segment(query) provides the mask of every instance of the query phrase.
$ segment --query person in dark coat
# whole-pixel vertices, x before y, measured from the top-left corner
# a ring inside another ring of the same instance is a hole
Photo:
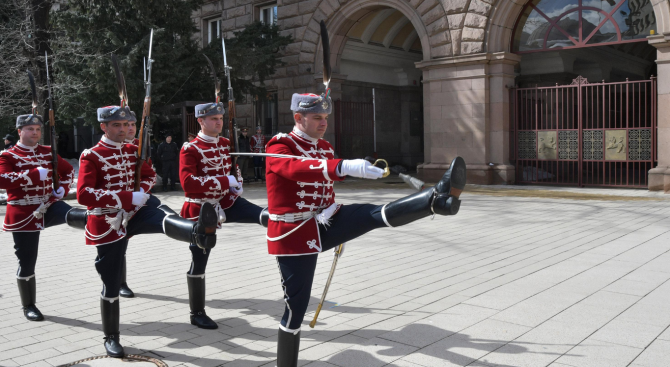
[[[251,152],[250,145],[250,139],[248,136],[248,128],[244,126],[241,130],[241,133],[238,139],[239,148],[239,152],[243,153],[247,153]],[[241,175],[245,182],[248,181],[246,173],[247,173],[247,169],[249,164],[249,157],[243,156],[239,156],[237,160],[238,165],[241,171]]]
[[[4,138],[5,150],[8,150],[15,146],[15,138],[11,134],[7,134]]]
[[[162,164],[163,191],[167,191],[168,184],[168,180],[170,180],[170,189],[174,191],[177,178],[177,170],[179,162],[179,152],[180,150],[176,143],[172,142],[172,138],[171,134],[168,134],[165,141],[159,145],[157,155]]]

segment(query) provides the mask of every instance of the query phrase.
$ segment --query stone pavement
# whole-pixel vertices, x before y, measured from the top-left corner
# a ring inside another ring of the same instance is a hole
[[[670,204],[664,200],[569,200],[537,196],[523,197],[473,192],[465,194],[459,216],[426,219],[401,228],[378,230],[348,244],[315,330],[308,326],[319,299],[331,264],[331,253],[320,256],[309,312],[303,325],[300,364],[308,367],[441,366],[634,366],[665,366],[670,358]],[[128,254],[128,282],[138,297],[121,300],[122,342],[128,352],[161,359],[170,366],[274,366],[278,320],[283,311],[279,275],[274,259],[267,255],[263,227],[247,224],[223,229],[208,265],[208,314],[220,324],[219,330],[202,330],[189,325],[186,274],[190,261],[186,246],[156,234],[131,239]],[[37,268],[38,304],[47,320],[36,324],[23,319],[14,276],[16,265],[10,234],[4,234],[0,257],[0,366],[56,366],[103,353],[98,296],[102,286],[93,266],[95,249],[85,246],[82,232],[61,225],[43,232]],[[348,190],[352,183],[340,184],[337,201],[344,203],[365,202],[384,203],[412,192],[392,184],[386,189]],[[244,196],[261,205],[267,203],[262,186],[247,185]],[[181,206],[183,196],[169,193],[158,196],[176,209]]]

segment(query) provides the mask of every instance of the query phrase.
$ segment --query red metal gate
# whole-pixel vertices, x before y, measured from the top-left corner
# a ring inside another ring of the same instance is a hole
[[[511,90],[512,118],[514,128],[512,145],[516,167],[516,183],[592,186],[647,187],[647,172],[656,165],[656,135],[657,101],[656,79],[610,83],[590,83],[580,76],[570,85],[528,88],[515,88]]]
[[[336,151],[340,158],[357,158],[374,155],[374,126],[373,103],[357,102],[350,102],[338,100],[335,103],[335,117]]]
[[[186,114],[185,118],[186,122],[186,133],[188,135],[184,137],[185,141],[188,137],[189,132],[190,133],[196,135],[197,135],[200,130],[200,126],[195,117],[195,113],[193,113]]]

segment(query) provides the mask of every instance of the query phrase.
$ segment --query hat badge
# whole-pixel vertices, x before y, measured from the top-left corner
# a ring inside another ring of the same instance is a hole
[[[39,119],[35,117],[32,119],[32,122],[36,122],[35,123],[39,122]]]
[[[327,100],[324,100],[323,104],[322,105],[323,109],[326,110],[329,108],[329,104],[328,104]]]
[[[125,112],[121,112],[120,115],[121,117],[125,117],[126,113]]]
[[[221,106],[217,107],[217,111],[221,111],[221,107],[219,107]]]

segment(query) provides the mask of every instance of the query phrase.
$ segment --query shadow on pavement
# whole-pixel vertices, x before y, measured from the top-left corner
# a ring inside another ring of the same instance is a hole
[[[392,331],[374,329],[374,325],[361,329],[352,326],[350,330],[343,330],[341,325],[335,330],[303,329],[302,342],[315,341],[320,343],[304,349],[301,353],[313,348],[323,348],[322,343],[334,344],[337,350],[337,343],[347,343],[341,350],[323,359],[332,364],[349,367],[386,365],[411,353],[425,356],[429,359],[444,360],[456,365],[466,366],[476,360],[475,356],[483,356],[504,346],[504,352],[513,354],[530,353],[523,345],[534,343],[512,342],[501,340],[472,338],[468,335],[426,324],[410,324],[398,330]],[[243,365],[263,365],[268,363],[252,359],[246,360],[244,356],[253,355],[257,357],[273,359],[276,355],[275,347],[266,348],[258,345],[249,347],[254,341],[244,344],[240,344],[233,341],[243,335],[254,334],[259,337],[257,341],[271,342],[275,340],[276,328],[256,327],[244,319],[232,317],[215,320],[220,324],[219,330],[206,331],[202,330],[196,334],[185,330],[168,335],[160,330],[185,324],[184,323],[152,322],[121,325],[123,342],[123,334],[130,335],[155,336],[175,339],[165,345],[172,350],[155,350],[137,349],[133,344],[127,344],[128,352],[157,356],[172,362],[184,362],[203,367],[226,363],[226,359],[220,360],[180,353],[180,349],[185,351],[205,345],[216,348],[218,343],[220,351],[230,355],[232,360]],[[56,323],[70,325],[90,330],[101,330],[100,324],[83,322],[67,318],[52,316],[47,319]],[[361,330],[376,336],[359,346],[355,345],[352,350],[347,337]],[[217,333],[221,338],[210,338],[206,344],[198,345],[196,339]],[[411,345],[422,345],[420,340],[435,341],[422,348]],[[375,354],[359,348],[375,349]],[[495,364],[500,367],[515,367],[513,366]],[[234,323],[235,327],[225,325]],[[234,359],[236,355],[243,358]],[[231,334],[226,332],[237,330]]]

